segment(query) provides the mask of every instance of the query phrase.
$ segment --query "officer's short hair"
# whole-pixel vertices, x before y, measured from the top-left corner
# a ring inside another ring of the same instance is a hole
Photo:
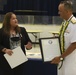
[[[66,10],[70,10],[73,11],[73,5],[72,1],[65,0],[67,1],[61,1],[60,4],[64,4],[64,6]]]

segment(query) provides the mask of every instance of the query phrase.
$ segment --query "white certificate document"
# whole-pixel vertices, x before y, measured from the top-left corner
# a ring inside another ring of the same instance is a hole
[[[27,57],[25,55],[20,46],[12,50],[13,52],[13,54],[11,56],[7,54],[4,54],[4,56],[12,69],[27,61],[28,61]]]
[[[60,51],[59,39],[57,38],[42,38],[44,39],[40,39],[40,46],[41,50],[42,58],[44,62],[49,61],[51,61],[54,57],[59,56],[60,56],[61,52]]]

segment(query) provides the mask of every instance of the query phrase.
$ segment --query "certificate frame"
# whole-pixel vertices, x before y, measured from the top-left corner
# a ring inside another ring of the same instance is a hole
[[[62,55],[61,54],[60,46],[59,37],[48,37],[46,38],[39,38],[39,42],[41,54],[43,62],[47,62],[51,61],[54,57]]]

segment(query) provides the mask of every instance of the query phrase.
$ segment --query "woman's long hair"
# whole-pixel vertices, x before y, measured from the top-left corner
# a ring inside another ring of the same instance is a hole
[[[8,35],[10,35],[10,30],[11,26],[10,21],[12,14],[15,14],[13,12],[10,12],[6,13],[6,14],[4,18],[3,23],[2,29],[3,27],[4,33],[6,33]],[[17,25],[15,29],[16,33],[19,32],[20,34],[20,27],[18,26]]]

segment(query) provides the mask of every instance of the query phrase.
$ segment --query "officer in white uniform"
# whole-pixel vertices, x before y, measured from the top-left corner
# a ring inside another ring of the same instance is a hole
[[[66,30],[65,31],[64,35],[65,43],[65,47],[64,45],[66,51],[67,49],[70,45],[75,43],[76,41],[76,18],[74,16],[69,23],[69,24]],[[65,58],[63,64],[63,68],[64,66],[63,71],[63,75],[76,75],[76,49],[74,49],[73,52],[66,57]],[[76,46],[76,45],[75,44],[75,46]],[[71,47],[72,47],[72,46],[71,45]]]
[[[76,75],[76,18],[73,16],[72,11],[72,2],[70,1],[63,1],[59,4],[59,8],[58,6],[60,17],[62,18],[66,21],[68,21],[67,27],[64,31],[63,37],[64,35],[63,39],[64,38],[63,42],[64,40],[64,47],[65,51],[60,55],[62,56],[56,57],[54,58],[51,63],[54,64],[59,64],[61,60],[62,61],[64,58],[63,64],[60,71],[62,71],[62,74],[59,75]],[[65,27],[65,22],[64,25]]]

